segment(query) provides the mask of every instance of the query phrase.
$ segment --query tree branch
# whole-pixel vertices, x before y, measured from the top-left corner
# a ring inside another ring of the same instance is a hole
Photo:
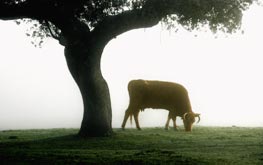
[[[99,23],[98,25],[94,30],[95,36],[97,32],[98,33],[102,34],[102,33],[110,39],[111,39],[127,31],[134,29],[151,27],[157,24],[161,19],[170,14],[175,12],[180,5],[181,2],[186,0],[147,0],[143,7],[141,9],[137,9],[126,11],[120,14],[113,16],[109,16]],[[172,7],[171,5],[172,2]]]
[[[110,39],[114,38],[119,35],[125,32],[133,29],[151,27],[155,25],[159,22],[159,19],[158,19],[144,15],[142,10],[132,10],[130,11],[126,11],[118,15],[114,16],[109,16],[107,17],[97,25],[93,31],[93,33],[96,37],[97,34],[101,34],[101,36],[104,36]]]
[[[54,34],[52,28],[51,30],[50,25],[48,21],[46,20],[45,19],[45,24],[46,24],[49,31],[49,32],[53,38],[59,40],[59,37]]]

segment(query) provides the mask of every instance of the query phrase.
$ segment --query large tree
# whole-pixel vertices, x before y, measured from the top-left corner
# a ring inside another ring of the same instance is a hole
[[[27,22],[31,22],[33,27],[37,27],[32,32],[33,36],[48,37],[52,37],[60,41],[58,42],[65,47],[64,52],[68,67],[81,92],[84,105],[84,113],[79,135],[84,136],[103,136],[112,134],[112,119],[111,104],[108,86],[102,75],[100,66],[101,56],[104,48],[110,40],[123,33],[133,29],[151,27],[162,21],[169,27],[180,25],[189,30],[198,29],[204,27],[208,27],[213,31],[221,30],[230,33],[240,28],[241,24],[242,12],[249,7],[253,0],[0,0],[0,19],[5,20],[16,20],[27,19]],[[31,20],[37,21],[38,25],[33,23]]]

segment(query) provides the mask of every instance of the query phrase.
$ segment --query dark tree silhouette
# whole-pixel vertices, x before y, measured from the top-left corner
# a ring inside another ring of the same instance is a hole
[[[81,92],[84,105],[84,113],[79,135],[84,136],[104,136],[112,134],[112,119],[111,104],[108,86],[101,73],[100,62],[102,53],[105,46],[110,40],[123,33],[133,29],[151,27],[162,21],[169,27],[178,25],[179,24],[189,30],[197,29],[208,25],[209,28],[213,31],[221,30],[230,33],[240,28],[241,24],[242,12],[252,4],[254,0],[0,0],[0,20],[16,20],[27,19],[26,21],[32,23],[33,27],[38,27],[31,33],[33,37],[37,36],[42,37],[52,37],[58,40],[65,48],[64,52],[68,67]],[[31,20],[38,21],[38,24],[33,23]]]

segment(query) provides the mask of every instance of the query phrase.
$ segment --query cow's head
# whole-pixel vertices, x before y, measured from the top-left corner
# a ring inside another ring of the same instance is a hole
[[[197,124],[200,120],[200,114],[198,114],[191,112],[187,112],[189,113],[185,113],[182,118],[184,123],[185,131],[190,131],[192,130],[192,126],[195,121],[195,117],[198,117],[198,121]]]

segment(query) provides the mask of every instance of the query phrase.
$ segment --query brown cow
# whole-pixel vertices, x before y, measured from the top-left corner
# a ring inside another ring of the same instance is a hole
[[[128,108],[125,113],[124,119],[122,125],[123,130],[128,118],[134,116],[135,121],[137,129],[141,130],[138,119],[138,115],[140,110],[142,111],[147,108],[160,109],[165,109],[169,111],[168,118],[164,129],[168,129],[170,119],[172,119],[174,124],[174,128],[176,129],[176,124],[175,122],[176,116],[182,117],[185,129],[185,131],[191,131],[192,125],[195,121],[195,117],[198,117],[198,123],[200,120],[200,114],[193,113],[187,91],[182,85],[176,83],[168,82],[157,81],[139,80],[131,80],[128,85],[128,89],[130,98],[130,102]]]

